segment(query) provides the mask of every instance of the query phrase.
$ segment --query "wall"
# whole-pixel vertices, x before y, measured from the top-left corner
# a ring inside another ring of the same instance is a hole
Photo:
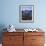
[[[45,3],[46,5],[46,0],[0,0],[0,28],[1,26],[0,30],[1,32],[2,26],[4,28],[5,27],[9,25],[9,24],[13,24],[16,28],[22,28],[20,29],[26,28],[30,28],[28,27],[33,28],[39,27],[42,28],[46,33],[46,7]],[[19,5],[31,5],[34,4],[34,23],[20,23],[19,20]]]
[[[46,13],[46,8],[45,3],[46,1],[36,0],[38,1],[34,0],[36,1],[32,0],[2,0],[0,1],[1,3],[1,9],[0,22],[0,26],[2,24],[6,26],[10,24],[12,24],[17,28],[27,28],[31,27],[29,28],[34,27],[39,27],[39,25],[42,27],[46,28],[46,21],[45,23],[46,18],[46,14],[45,11]],[[19,20],[19,5],[32,5],[33,3],[34,7],[34,23],[20,23]]]

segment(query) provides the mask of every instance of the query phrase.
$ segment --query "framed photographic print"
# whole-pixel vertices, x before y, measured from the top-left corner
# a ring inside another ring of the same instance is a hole
[[[33,22],[34,20],[34,5],[20,5],[19,8],[19,21],[22,22],[27,22],[25,23],[29,22]]]

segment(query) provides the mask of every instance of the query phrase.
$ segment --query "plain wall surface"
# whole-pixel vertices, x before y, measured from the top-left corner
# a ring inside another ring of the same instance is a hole
[[[36,27],[42,28],[46,33],[46,0],[0,0],[0,32],[2,28],[6,27],[10,24],[12,24],[16,27],[15,28],[25,29],[23,28],[38,28]],[[32,23],[20,23],[19,20],[19,5],[34,5],[34,22]]]
[[[28,28],[31,27],[29,28],[34,27],[32,28],[36,27],[40,27],[39,26],[43,28],[46,28],[46,7],[45,3],[46,5],[46,0],[0,0],[0,26],[2,24],[6,26],[10,24],[12,24],[17,28],[21,28],[19,29],[24,28]],[[20,23],[19,20],[19,5],[34,5],[34,22],[32,23]]]

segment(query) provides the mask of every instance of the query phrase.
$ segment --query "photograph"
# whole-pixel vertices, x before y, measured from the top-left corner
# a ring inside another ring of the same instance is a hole
[[[18,17],[20,18],[20,22],[33,22],[34,14],[34,5],[20,5],[19,10],[20,15],[19,13],[20,16]]]
[[[0,46],[46,46],[46,6],[45,3],[46,5],[46,0],[0,0]]]

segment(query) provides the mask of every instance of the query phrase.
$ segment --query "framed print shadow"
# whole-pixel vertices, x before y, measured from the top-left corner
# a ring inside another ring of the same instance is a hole
[[[30,22],[34,22],[34,5],[20,5],[19,8],[19,21],[22,22],[26,22],[24,23]]]

